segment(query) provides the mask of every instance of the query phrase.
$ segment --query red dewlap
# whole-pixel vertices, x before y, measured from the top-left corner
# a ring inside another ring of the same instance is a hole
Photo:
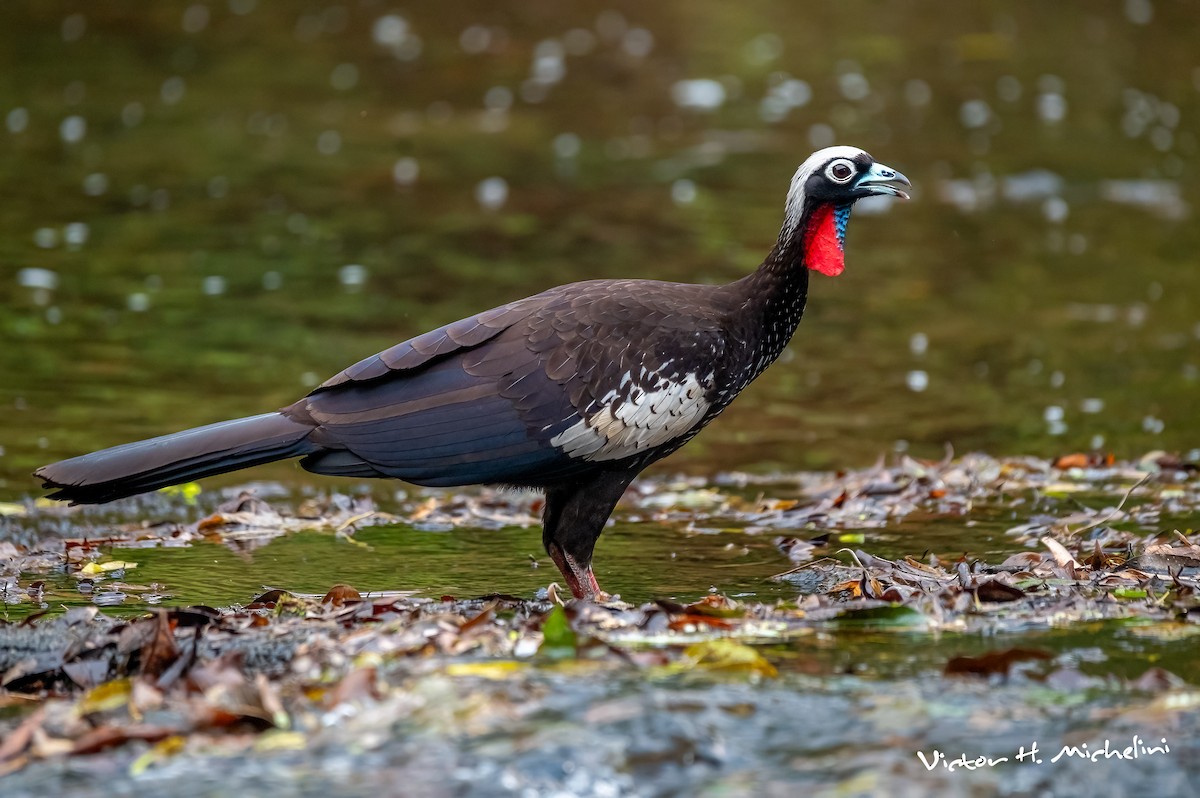
[[[829,203],[815,209],[810,220],[805,233],[806,266],[827,276],[833,277],[841,274],[845,270],[843,246],[836,229],[834,206]]]

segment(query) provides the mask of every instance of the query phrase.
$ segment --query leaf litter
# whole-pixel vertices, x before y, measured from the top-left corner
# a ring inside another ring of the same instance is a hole
[[[553,584],[536,596],[428,597],[412,591],[366,592],[338,582],[322,595],[271,589],[231,607],[169,607],[130,617],[112,616],[95,607],[36,614],[0,626],[0,775],[36,763],[130,747],[129,774],[144,774],[187,752],[301,750],[338,720],[379,711],[396,718],[417,710],[417,695],[449,679],[458,695],[453,722],[487,727],[545,704],[546,679],[647,679],[654,683],[768,682],[805,669],[803,652],[849,635],[983,636],[1123,622],[1148,639],[1200,641],[1200,545],[1166,518],[1195,518],[1200,501],[1194,467],[1176,458],[1117,463],[1110,458],[1041,459],[970,456],[933,463],[908,458],[857,472],[760,476],[727,473],[711,483],[688,478],[640,480],[619,511],[625,522],[676,523],[700,535],[712,528],[773,537],[783,567],[774,579],[795,588],[795,601],[760,602],[711,594],[686,604],[666,597],[641,604],[572,602]],[[383,511],[369,495],[306,499],[293,511],[242,492],[193,522],[97,521],[84,510],[27,502],[5,512],[0,530],[0,584],[6,604],[35,606],[41,598],[38,575],[64,569],[99,595],[128,591],[169,595],[163,587],[125,583],[136,566],[108,553],[119,544],[174,546],[216,540],[233,548],[303,529],[321,529],[350,538],[363,524],[402,523],[433,529],[537,524],[538,496],[482,490],[416,494]],[[1018,521],[1005,534],[1015,552],[1003,559],[913,551],[892,557],[871,553],[860,530],[883,529],[912,517],[958,519],[969,541],[969,522],[983,508],[1002,508]],[[933,659],[940,674],[958,680],[1034,679],[1046,685],[1111,686],[1055,653],[1019,645]],[[1177,708],[1196,713],[1195,675],[1151,667],[1119,688],[1177,695]],[[58,533],[29,539],[39,524]]]

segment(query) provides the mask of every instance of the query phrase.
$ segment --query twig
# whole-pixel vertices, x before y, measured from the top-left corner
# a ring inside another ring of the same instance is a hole
[[[1136,489],[1142,485],[1150,479],[1151,474],[1147,473],[1136,483],[1129,488],[1113,511],[1104,518],[1098,519],[1083,526],[1076,530],[1073,534],[1081,534],[1081,533],[1105,523],[1116,517],[1121,511],[1125,503]]]

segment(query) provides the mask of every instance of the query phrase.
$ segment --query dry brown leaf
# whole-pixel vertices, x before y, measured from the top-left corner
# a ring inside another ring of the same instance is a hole
[[[1018,588],[1004,583],[996,579],[981,581],[975,589],[976,598],[981,601],[997,603],[1016,601],[1025,598],[1025,592]]]
[[[376,669],[371,666],[357,668],[351,671],[331,690],[327,694],[329,707],[333,707],[343,703],[362,704],[369,700],[377,700],[379,696],[376,687]]]
[[[322,604],[328,604],[334,607],[340,607],[349,602],[362,602],[362,595],[356,589],[349,585],[345,584],[336,584],[325,594],[321,601]]]
[[[134,740],[156,742],[174,734],[177,730],[163,726],[137,724],[125,726],[107,725],[90,730],[75,740],[71,752],[77,755],[94,753]]]
[[[158,609],[149,623],[153,625],[153,632],[140,652],[140,672],[144,675],[152,677],[161,676],[178,658],[180,653],[175,641],[171,623],[167,612]]]

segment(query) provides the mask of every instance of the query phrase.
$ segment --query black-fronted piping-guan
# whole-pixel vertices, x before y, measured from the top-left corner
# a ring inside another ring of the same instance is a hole
[[[796,170],[787,197],[785,222],[774,247],[756,272],[727,285],[685,284],[636,279],[587,281],[560,286],[425,333],[355,364],[281,410],[119,446],[44,466],[35,472],[56,499],[80,503],[100,503],[208,476],[295,456],[312,473],[360,478],[391,477],[426,486],[501,484],[545,491],[543,543],[576,597],[602,597],[591,566],[594,546],[619,498],[638,472],[689,441],[778,356],[792,337],[806,304],[809,269],[836,276],[843,270],[844,231],[853,202],[872,195],[908,196],[893,184],[909,185],[906,177],[857,148],[838,146],[817,151]]]

